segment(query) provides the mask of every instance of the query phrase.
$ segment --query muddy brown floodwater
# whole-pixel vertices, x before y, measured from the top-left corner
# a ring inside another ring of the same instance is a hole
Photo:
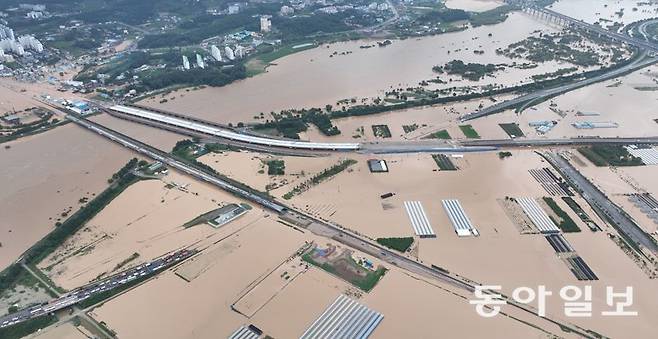
[[[510,63],[514,60],[495,53],[495,49],[524,39],[536,30],[553,31],[553,29],[524,14],[514,13],[503,23],[492,26],[484,26],[463,31],[427,37],[394,41],[392,45],[382,48],[362,49],[358,46],[373,44],[373,41],[356,41],[336,43],[297,53],[275,61],[276,66],[271,66],[266,73],[224,87],[195,90],[180,90],[165,96],[169,101],[161,104],[161,96],[142,101],[143,104],[222,122],[252,121],[254,115],[291,108],[316,107],[333,104],[342,99],[380,96],[392,88],[415,86],[421,81],[436,77],[431,68],[458,58],[467,62],[492,63]],[[530,75],[554,71],[558,65],[550,62],[530,70],[509,69],[494,78],[483,79],[481,83],[499,83],[514,84]],[[350,50],[351,54],[330,56],[334,51],[339,53]],[[473,50],[485,50],[484,55],[476,55]]]
[[[108,178],[135,155],[126,149],[89,132],[73,124],[69,124],[40,134],[4,144],[0,152],[0,178],[2,178],[2,188],[0,192],[0,237],[0,267],[4,267],[13,261],[25,250],[55,227],[55,222],[66,220],[62,213],[77,211],[81,206],[78,200],[84,197],[90,198],[106,188]]]

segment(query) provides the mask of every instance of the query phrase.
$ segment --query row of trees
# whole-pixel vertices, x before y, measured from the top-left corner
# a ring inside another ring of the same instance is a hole
[[[234,81],[246,78],[247,74],[246,69],[243,65],[238,65],[228,68],[223,68],[215,67],[203,69],[196,68],[188,70],[170,69],[165,69],[156,71],[148,75],[141,79],[141,86],[136,86],[136,89],[150,91],[164,88],[175,85],[183,85],[196,86],[205,85],[218,87],[226,85]]]
[[[325,135],[330,136],[337,135],[341,133],[337,126],[333,125],[330,116],[318,108],[313,108],[306,110],[306,109],[284,112],[285,116],[283,115],[276,117],[274,121],[270,121],[255,126],[255,130],[275,129],[285,137],[293,139],[299,139],[298,133],[306,131],[308,127],[307,124],[310,123],[314,125]]]

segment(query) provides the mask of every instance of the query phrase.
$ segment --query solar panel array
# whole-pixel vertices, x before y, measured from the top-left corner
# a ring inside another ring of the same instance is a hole
[[[522,208],[526,215],[530,218],[534,225],[538,228],[541,233],[559,233],[559,229],[546,213],[534,199],[525,197],[515,199],[519,204]]]
[[[561,234],[548,234],[545,238],[557,253],[563,253],[574,252],[573,248],[571,246]]]
[[[419,201],[405,201],[404,204],[408,215],[412,224],[412,226],[416,234],[420,237],[435,237],[436,235],[432,228],[425,212],[422,205]]]
[[[543,168],[539,169],[531,169],[528,171],[535,180],[540,183],[543,188],[550,194],[553,196],[569,196],[573,195],[570,191],[567,185],[563,182],[548,168]]]
[[[383,319],[383,315],[365,306],[346,296],[341,294],[320,316],[302,335],[299,339],[367,339]]]
[[[575,256],[567,259],[567,260],[571,267],[572,271],[578,280],[598,280],[598,278],[588,265],[586,264],[582,258],[578,256]]]

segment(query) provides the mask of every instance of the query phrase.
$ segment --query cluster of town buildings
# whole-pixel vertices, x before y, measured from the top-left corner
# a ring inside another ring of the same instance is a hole
[[[241,59],[247,56],[249,52],[262,43],[262,33],[266,33],[270,32],[272,27],[271,16],[264,15],[260,17],[260,33],[244,30],[224,36],[223,41],[227,44],[222,48],[215,45],[210,45],[210,53],[214,61],[219,62],[231,62],[237,59]],[[194,60],[197,67],[204,69],[206,64],[203,56],[197,53]],[[188,56],[182,55],[182,66],[184,70],[188,70],[193,66]],[[251,39],[251,45],[246,47],[238,43],[249,40],[247,39]],[[233,47],[229,46],[233,43]]]

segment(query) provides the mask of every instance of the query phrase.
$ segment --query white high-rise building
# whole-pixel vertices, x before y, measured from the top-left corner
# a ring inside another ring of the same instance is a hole
[[[26,14],[26,17],[30,19],[36,19],[41,18],[44,16],[43,12],[35,11],[31,11]]]
[[[183,55],[182,57],[183,63],[183,67],[185,70],[189,70],[190,68],[190,63],[188,58],[186,57],[188,56]]]
[[[235,47],[235,53],[234,53],[236,58],[244,58],[245,56],[245,50],[246,50],[243,46],[239,46],[239,45]]]
[[[271,17],[267,15],[265,15],[260,17],[260,28],[261,32],[265,33],[270,32],[271,28]]]
[[[291,15],[294,14],[294,10],[292,7],[284,5],[284,6],[281,7],[280,11],[280,15],[285,16]]]
[[[13,62],[14,60],[14,58],[10,55],[6,55],[2,49],[0,49],[0,62]]]
[[[240,5],[238,4],[230,4],[228,7],[228,14],[235,14],[239,13],[240,9]]]
[[[43,51],[43,46],[40,41],[35,38],[35,37],[29,35],[26,35],[18,37],[18,41],[21,46],[25,49],[34,51],[39,53]]]
[[[5,39],[13,40],[15,39],[14,30],[6,26],[0,24],[0,40]]]
[[[205,68],[205,64],[203,58],[200,54],[196,54],[196,63],[198,67],[203,69]]]
[[[0,40],[0,49],[4,51],[5,52],[10,52],[15,54],[21,56],[25,53],[25,51],[23,47],[20,43],[15,40],[9,39],[3,39],[5,40]]]
[[[222,60],[221,53],[218,47],[214,45],[212,45],[211,48],[211,54],[213,58],[217,61],[221,62]]]
[[[235,58],[234,52],[233,51],[229,46],[225,46],[225,53],[228,59],[230,60],[234,60]]]

